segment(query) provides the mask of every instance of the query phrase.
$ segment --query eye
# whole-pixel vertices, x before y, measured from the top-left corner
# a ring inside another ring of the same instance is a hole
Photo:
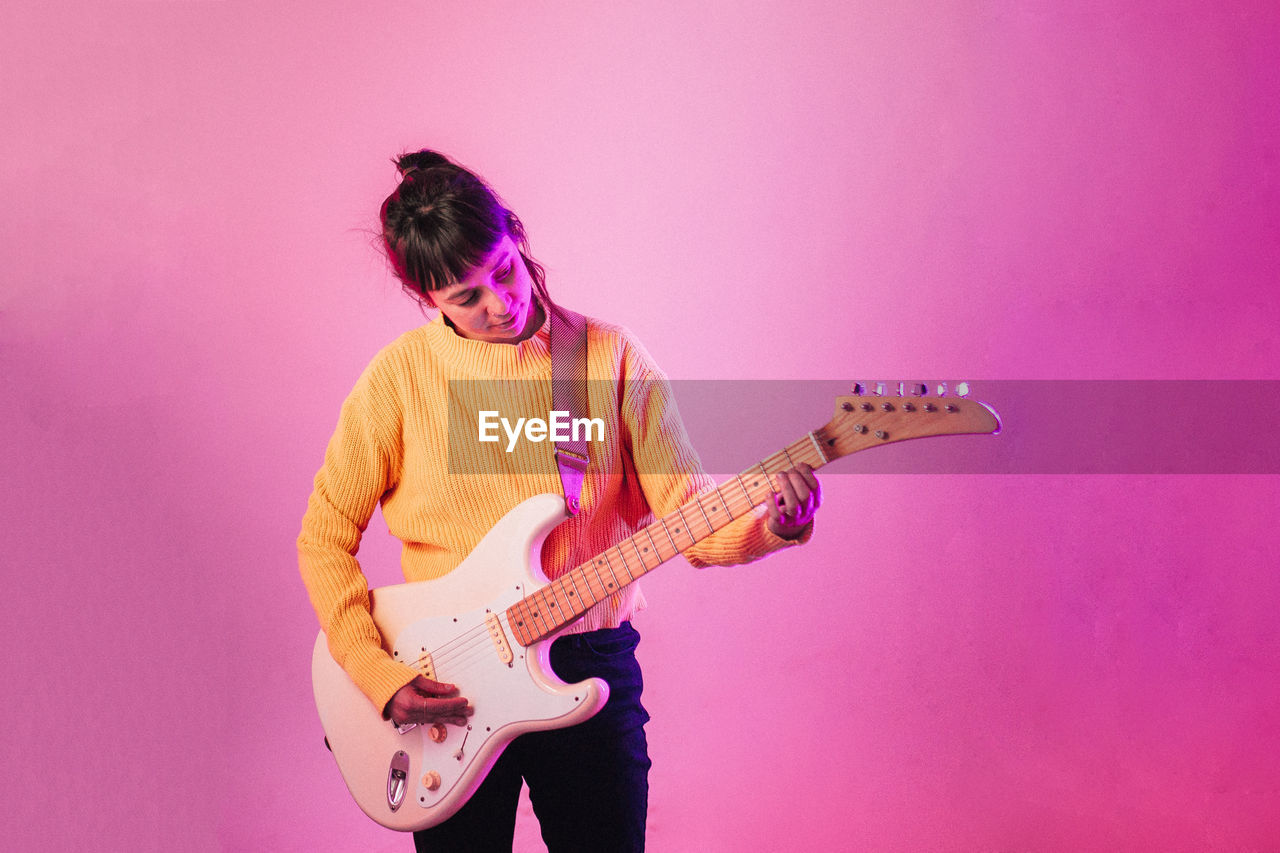
[[[474,290],[468,292],[466,298],[456,303],[461,306],[469,306],[475,303],[478,297],[477,292]]]
[[[514,264],[508,263],[504,270],[498,274],[498,280],[506,282],[511,278],[515,270]]]

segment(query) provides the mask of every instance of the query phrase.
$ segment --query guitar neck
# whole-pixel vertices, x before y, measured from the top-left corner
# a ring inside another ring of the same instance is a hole
[[[527,646],[569,624],[600,601],[772,498],[774,475],[804,462],[815,469],[846,455],[890,443],[931,436],[999,433],[1001,426],[998,415],[987,404],[963,398],[967,393],[967,382],[956,387],[957,397],[946,397],[946,384],[938,385],[938,396],[926,396],[927,385],[898,383],[898,398],[882,396],[884,383],[875,383],[877,391],[870,397],[861,383],[855,385],[855,395],[837,397],[834,417],[826,425],[802,437],[713,490],[700,494],[675,510],[508,608],[508,622],[520,644]]]
[[[795,441],[716,488],[700,494],[618,544],[606,550],[508,608],[506,615],[518,642],[527,646],[573,622],[591,607],[737,519],[774,496],[773,482],[776,474],[804,462],[816,470],[833,458],[824,448],[824,430],[816,430]]]

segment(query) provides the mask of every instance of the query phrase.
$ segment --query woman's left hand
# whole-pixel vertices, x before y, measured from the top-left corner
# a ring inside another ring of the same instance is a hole
[[[779,473],[776,478],[775,500],[767,505],[769,514],[768,527],[771,532],[784,539],[794,539],[799,537],[812,521],[817,509],[821,504],[821,487],[813,469],[808,465],[803,463],[794,468]]]

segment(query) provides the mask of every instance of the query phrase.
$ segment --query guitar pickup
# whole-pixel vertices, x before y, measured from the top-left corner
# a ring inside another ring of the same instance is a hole
[[[496,614],[491,612],[486,615],[485,619],[488,630],[500,660],[511,667],[514,658],[508,640]]]

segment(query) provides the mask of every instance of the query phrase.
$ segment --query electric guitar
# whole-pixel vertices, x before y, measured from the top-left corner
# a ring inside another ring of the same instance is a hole
[[[564,497],[549,493],[530,498],[509,511],[456,569],[440,579],[372,589],[372,615],[389,654],[434,680],[456,684],[475,710],[466,727],[439,725],[398,727],[386,720],[330,655],[323,631],[314,645],[312,672],[317,708],[328,742],[352,796],[368,817],[393,830],[414,831],[434,826],[456,813],[476,790],[507,744],[523,733],[571,726],[596,714],[608,699],[608,685],[598,678],[567,685],[548,666],[551,640],[595,604],[773,496],[773,476],[802,462],[818,468],[838,458],[879,445],[923,437],[999,432],[1000,422],[994,410],[982,403],[947,393],[944,385],[931,397],[926,386],[897,383],[898,396],[883,396],[884,383],[877,383],[874,395],[856,383],[853,395],[837,397],[832,420],[553,581],[546,579],[540,565],[541,542],[565,517]],[[954,392],[968,393],[963,383]]]

